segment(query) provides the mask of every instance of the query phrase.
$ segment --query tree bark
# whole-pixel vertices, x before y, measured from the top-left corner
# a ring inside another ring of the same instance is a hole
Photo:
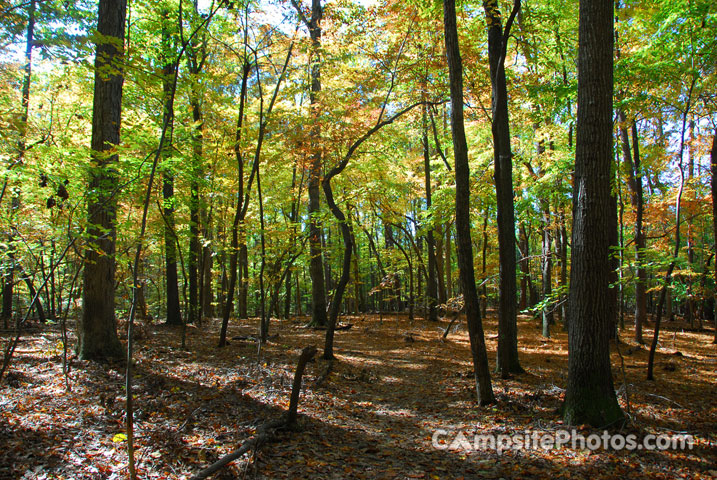
[[[717,243],[717,164],[717,130],[715,130],[711,152],[711,191],[712,201],[713,223],[713,233]],[[717,314],[714,315],[715,321],[715,327],[713,343],[717,344]],[[717,255],[714,262],[715,268],[715,283],[717,284]],[[715,289],[715,295],[717,298],[717,287]],[[717,300],[714,304],[717,305]]]
[[[166,140],[162,153],[163,183],[163,205],[165,253],[166,307],[166,323],[170,325],[182,325],[179,295],[177,265],[177,241],[174,214],[174,175],[173,168],[170,163],[173,147],[173,124],[174,120],[173,101],[173,81],[175,70],[179,66],[174,64],[173,54],[175,49],[169,31],[169,10],[163,10],[161,14],[162,32],[162,53],[164,64],[162,74],[163,100],[163,124],[167,126]]]
[[[509,127],[507,87],[504,67],[508,38],[513,21],[520,8],[520,0],[515,0],[513,9],[504,30],[497,0],[484,0],[483,4],[488,28],[488,46],[492,92],[492,129],[494,160],[494,176],[497,200],[497,217],[500,275],[498,315],[499,321],[497,359],[496,371],[500,373],[502,378],[506,378],[512,373],[520,373],[524,371],[519,363],[517,346],[516,271],[515,220],[513,197],[512,168],[512,156]]]
[[[552,293],[552,240],[550,232],[550,206],[549,201],[545,200],[541,202],[541,207],[543,211],[542,254],[542,260],[541,264],[542,270],[542,280],[543,300],[546,302],[542,312],[542,335],[548,339],[550,336],[550,327],[554,322],[553,305],[548,302]]]
[[[519,266],[521,274],[520,287],[519,306],[520,310],[524,310],[530,306],[529,288],[530,278],[530,248],[528,235],[524,224],[522,221],[519,226],[519,251],[520,255]]]
[[[451,103],[451,127],[453,136],[456,188],[456,215],[457,247],[461,286],[463,291],[477,394],[478,404],[485,405],[495,402],[491,381],[474,272],[470,224],[470,173],[467,143],[465,133],[463,109],[463,71],[458,40],[456,17],[455,0],[443,0],[446,53],[448,61]]]
[[[630,200],[636,216],[634,235],[636,272],[635,289],[635,331],[634,338],[636,342],[643,344],[642,328],[646,321],[647,315],[647,305],[646,282],[647,276],[645,266],[645,251],[646,243],[643,228],[643,213],[644,209],[643,200],[642,175],[640,169],[639,141],[636,123],[632,121],[632,150],[630,146],[630,140],[626,124],[627,120],[624,112],[619,111],[618,115],[620,123],[620,134],[623,157],[628,175],[628,186],[630,190]]]
[[[577,137],[575,167],[575,182],[573,200],[572,271],[569,299],[569,355],[568,378],[563,414],[566,423],[572,425],[586,423],[602,428],[619,423],[624,417],[616,399],[611,370],[609,340],[615,316],[617,297],[609,291],[612,268],[610,257],[611,242],[617,236],[609,230],[617,226],[615,205],[611,194],[612,166],[613,22],[613,0],[580,0],[579,22]]]
[[[312,285],[312,316],[310,324],[314,326],[326,326],[328,321],[327,316],[326,290],[324,274],[323,255],[321,243],[321,223],[318,217],[320,210],[320,191],[322,167],[321,126],[318,118],[320,107],[319,95],[321,91],[321,60],[320,55],[322,32],[321,22],[323,14],[321,0],[312,0],[311,15],[307,18],[297,0],[291,0],[299,16],[308,28],[312,44],[310,57],[311,71],[310,106],[312,121],[310,136],[311,148],[312,152],[310,161],[308,187],[309,202],[308,209],[310,220],[309,230],[310,262],[310,267],[309,271]]]
[[[445,255],[444,266],[445,274],[446,296],[449,298],[453,297],[453,285],[452,272],[453,272],[451,243],[452,239],[451,230],[451,222],[445,224]]]
[[[239,232],[245,208],[245,196],[249,197],[244,190],[244,160],[241,148],[241,144],[248,78],[251,70],[251,65],[245,57],[242,69],[239,109],[235,134],[234,152],[237,164],[237,175],[238,185],[236,207],[231,229],[230,264],[226,295],[223,299],[222,324],[218,346],[222,347],[226,345],[226,337],[229,319],[234,307],[234,297],[238,274],[237,270],[240,252]],[[241,246],[245,246],[244,240]]]
[[[200,290],[202,277],[199,272],[200,260],[202,256],[202,249],[200,241],[201,214],[200,191],[200,179],[204,176],[203,161],[203,121],[201,92],[198,85],[199,77],[206,58],[206,53],[203,40],[200,46],[195,39],[190,44],[188,50],[188,58],[189,72],[192,77],[190,92],[190,103],[194,125],[192,133],[192,174],[190,184],[190,200],[189,204],[190,214],[190,232],[188,261],[189,293],[189,306],[188,323],[200,324],[201,320],[202,310],[200,302]],[[197,4],[196,0],[193,4],[194,10],[193,14],[198,17]]]
[[[109,39],[96,44],[95,73],[92,128],[90,181],[88,187],[88,219],[87,236],[91,245],[85,252],[83,282],[83,310],[78,327],[78,354],[81,359],[121,358],[123,354],[116,330],[115,309],[115,260],[117,193],[115,189],[118,182],[114,168],[119,156],[114,151],[120,140],[121,106],[123,79],[123,65],[126,0],[100,0],[98,10],[98,22],[97,29],[102,38]]]
[[[437,280],[436,278],[437,264],[435,252],[435,241],[433,229],[430,225],[426,234],[428,257],[428,276],[426,290],[426,294],[428,306],[428,321],[438,321],[437,306]],[[422,139],[424,162],[425,192],[426,196],[426,208],[430,211],[432,203],[431,180],[431,171],[428,138],[428,131],[426,105],[424,105],[422,118],[423,122],[423,134]]]

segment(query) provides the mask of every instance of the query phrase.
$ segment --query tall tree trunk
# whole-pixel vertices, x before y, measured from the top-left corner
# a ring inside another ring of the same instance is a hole
[[[488,244],[488,228],[489,212],[487,208],[484,212],[482,231],[482,255],[481,262],[482,260],[481,282],[483,285],[481,291],[481,307],[483,316],[486,317],[487,313],[488,298],[487,289],[487,266]]]
[[[577,141],[575,165],[575,182],[573,200],[572,270],[569,301],[569,355],[568,378],[563,414],[566,423],[572,425],[586,423],[603,429],[624,419],[614,389],[611,369],[609,341],[616,309],[616,296],[609,291],[612,268],[610,249],[615,235],[609,231],[617,226],[615,204],[611,194],[612,164],[613,24],[613,0],[581,0],[579,19]]]
[[[174,214],[174,172],[170,161],[173,149],[173,128],[174,116],[172,95],[173,83],[176,66],[173,59],[174,49],[169,30],[169,10],[163,10],[161,14],[162,30],[162,54],[165,58],[162,74],[163,98],[163,124],[166,125],[167,137],[162,153],[163,183],[163,205],[165,256],[166,304],[167,312],[166,323],[172,325],[182,325],[179,296],[177,266],[177,241]]]
[[[452,259],[452,252],[451,245],[452,239],[451,230],[451,222],[445,224],[445,258],[444,263],[446,290],[446,297],[453,297],[453,287],[452,274],[453,270]]]
[[[239,260],[238,260],[240,284],[239,285],[239,318],[246,319],[248,318],[248,304],[249,282],[249,270],[248,249],[245,237],[243,237],[243,240],[239,248]]]
[[[713,222],[713,235],[716,243],[717,241],[717,130],[716,128],[713,138],[713,142],[711,152],[711,192],[712,200]],[[717,311],[714,316],[715,322],[715,330],[713,343],[717,344]],[[714,262],[715,268],[715,284],[717,285],[717,255]],[[717,287],[715,289],[715,295],[717,298]],[[714,304],[717,305],[717,300]]]
[[[234,307],[234,296],[237,282],[239,257],[240,253],[239,230],[243,227],[242,223],[246,197],[244,182],[244,160],[241,145],[248,78],[251,70],[251,65],[245,57],[242,69],[239,109],[235,134],[234,152],[237,165],[237,177],[238,185],[236,207],[232,223],[231,231],[230,262],[227,282],[226,295],[223,299],[222,324],[218,346],[222,347],[226,345],[226,335],[229,319]],[[245,240],[240,245],[245,246]]]
[[[648,357],[647,371],[646,380],[654,380],[653,372],[655,355],[659,337],[664,306],[666,298],[672,279],[672,275],[679,255],[681,244],[681,204],[685,184],[684,159],[685,135],[688,115],[691,109],[692,97],[697,78],[693,76],[690,87],[684,112],[683,110],[681,133],[678,158],[678,166],[680,177],[680,181],[675,206],[675,237],[673,255],[672,260],[665,274],[654,320],[654,329]]]
[[[429,227],[426,234],[428,257],[428,280],[426,290],[426,294],[428,305],[428,321],[438,321],[437,306],[437,283],[436,274],[437,266],[435,251],[435,242],[433,228]],[[424,162],[425,192],[427,209],[430,211],[432,203],[431,182],[431,174],[430,157],[428,139],[428,131],[426,105],[424,105],[422,118],[423,134],[422,138]]]
[[[467,143],[465,134],[463,108],[463,71],[458,40],[456,17],[455,0],[443,0],[446,52],[448,61],[451,103],[451,127],[453,136],[456,188],[456,223],[458,260],[471,348],[478,403],[483,405],[495,402],[491,382],[477,290],[475,280],[470,225],[470,188],[469,183],[470,173]]]
[[[550,326],[554,324],[553,305],[546,302],[550,299],[552,292],[552,240],[550,232],[550,207],[548,201],[541,201],[541,207],[543,211],[542,253],[542,260],[541,264],[542,270],[542,281],[543,299],[546,303],[542,313],[542,335],[548,339],[550,336]]]
[[[87,236],[91,245],[85,252],[83,282],[83,310],[78,327],[78,355],[82,359],[120,358],[123,353],[116,331],[115,308],[115,256],[117,199],[115,166],[119,155],[111,153],[120,142],[121,105],[123,81],[123,49],[125,26],[126,0],[99,0],[97,32],[106,40],[97,44],[95,60],[95,72],[91,150],[91,164],[88,190],[88,219]]]
[[[327,326],[326,291],[321,242],[321,224],[318,217],[320,209],[320,190],[322,166],[321,128],[319,120],[321,81],[321,60],[320,55],[322,31],[321,23],[323,12],[320,0],[312,0],[310,16],[306,16],[301,6],[297,0],[291,0],[302,20],[308,28],[312,44],[310,57],[311,73],[310,104],[311,115],[313,119],[310,133],[311,151],[312,149],[308,186],[309,203],[308,210],[310,221],[309,229],[310,263],[310,273],[312,293],[312,313],[311,324],[315,326]]]
[[[17,159],[10,167],[23,165],[26,148],[27,130],[32,72],[32,52],[34,39],[36,0],[31,0],[28,5],[25,51],[25,59],[24,72],[21,95],[21,112],[18,124]],[[7,258],[2,290],[2,317],[5,328],[9,327],[7,322],[12,318],[13,308],[14,272],[16,268],[15,247],[15,239],[12,233],[8,236]],[[13,192],[10,209],[10,216],[11,226],[15,227],[15,216],[20,207],[19,193]],[[6,175],[0,200],[4,195],[9,183],[7,173]]]
[[[686,315],[690,328],[694,328],[695,312],[694,290],[692,274],[687,277],[686,308]],[[691,218],[688,214],[685,219],[687,230],[686,234],[687,250],[687,258],[690,270],[694,271],[695,256],[693,223]],[[687,182],[691,187],[694,176],[694,160],[695,154],[692,141],[688,142],[688,178]],[[694,140],[694,132],[695,124],[694,120],[690,120],[688,130],[689,139]],[[693,187],[688,190],[688,201],[695,201],[695,196]]]
[[[512,373],[520,373],[524,371],[519,363],[517,341],[515,220],[513,197],[512,166],[512,154],[510,142],[507,89],[504,67],[508,41],[512,23],[520,8],[520,0],[515,0],[513,9],[504,30],[497,0],[484,0],[483,4],[488,28],[488,45],[492,93],[492,130],[494,157],[494,173],[497,201],[497,216],[500,276],[498,317],[499,317],[497,360],[496,369],[504,379]]]
[[[212,276],[213,262],[213,250],[212,246],[214,237],[211,222],[211,214],[204,208],[200,208],[200,215],[203,240],[206,245],[202,246],[201,263],[200,273],[201,277],[200,296],[201,313],[200,318],[205,317],[215,317],[213,302]]]
[[[522,221],[519,226],[519,251],[520,255],[519,266],[521,273],[519,304],[519,309],[524,310],[530,306],[529,290],[528,288],[530,281],[530,248],[528,235],[524,224]]]
[[[563,286],[568,285],[567,277],[568,255],[567,253],[568,249],[568,239],[566,223],[566,216],[564,210],[561,209],[560,218],[561,216],[560,233],[561,242],[560,247],[560,260],[561,264],[560,275],[560,285]],[[561,316],[563,328],[566,332],[568,327],[569,319],[567,300],[567,295],[563,295],[561,299]]]
[[[436,261],[436,274],[438,286],[438,302],[442,304],[446,303],[447,298],[445,278],[444,244],[444,234],[441,228],[438,228],[434,237],[435,241],[436,251],[435,255]]]
[[[200,324],[202,311],[200,300],[201,277],[199,270],[202,249],[200,241],[201,214],[200,193],[200,180],[203,176],[203,122],[201,92],[199,88],[199,77],[206,58],[206,54],[203,41],[200,46],[194,39],[190,44],[188,50],[188,56],[189,72],[192,77],[192,82],[190,90],[190,103],[194,125],[192,135],[192,174],[190,184],[190,200],[189,204],[190,214],[190,232],[188,261],[189,293],[189,306],[188,323]],[[193,5],[193,15],[198,18],[198,1],[194,0]]]
[[[628,186],[630,190],[630,200],[636,216],[634,235],[636,272],[635,289],[635,333],[634,338],[637,343],[643,344],[642,329],[647,317],[647,295],[646,291],[647,279],[645,264],[645,250],[646,244],[643,229],[643,210],[644,212],[642,177],[640,166],[639,141],[636,122],[632,121],[632,150],[630,146],[630,138],[628,134],[625,113],[619,110],[618,115],[620,123],[620,134],[623,157],[628,175]]]

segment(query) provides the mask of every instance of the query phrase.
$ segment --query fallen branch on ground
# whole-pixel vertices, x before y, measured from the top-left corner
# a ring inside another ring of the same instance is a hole
[[[302,378],[306,364],[316,355],[317,349],[315,346],[310,346],[303,349],[298,361],[291,393],[289,409],[285,417],[268,422],[263,424],[257,428],[257,435],[247,440],[237,449],[221,458],[195,475],[189,480],[201,480],[207,478],[235,460],[236,460],[252,449],[257,449],[263,444],[274,439],[277,431],[281,429],[295,429],[297,421],[297,410]]]

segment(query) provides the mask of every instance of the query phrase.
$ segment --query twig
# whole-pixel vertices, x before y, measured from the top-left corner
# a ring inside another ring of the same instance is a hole
[[[621,361],[621,368],[623,379],[623,384],[625,391],[625,397],[627,414],[629,418],[632,418],[630,401],[629,394],[629,385],[627,381],[624,358],[621,352],[619,342],[616,342],[616,349]]]
[[[669,402],[679,407],[680,408],[684,408],[684,407],[675,401],[663,396],[658,395],[654,394],[646,393],[644,395],[664,400]]]
[[[280,429],[287,428],[294,428],[296,424],[297,414],[297,410],[302,378],[306,364],[316,355],[318,349],[314,346],[308,346],[303,349],[298,361],[291,393],[289,409],[286,416],[263,424],[257,428],[257,435],[247,440],[237,449],[221,458],[195,475],[189,480],[202,480],[217,472],[225,466],[242,456],[253,448],[256,450],[263,444],[275,438],[275,432]]]

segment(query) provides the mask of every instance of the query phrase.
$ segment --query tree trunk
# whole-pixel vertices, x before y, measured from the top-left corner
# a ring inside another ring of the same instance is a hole
[[[530,249],[529,240],[525,226],[522,222],[519,226],[519,251],[520,255],[519,266],[521,273],[520,287],[519,308],[520,310],[524,310],[530,306],[529,290],[528,286],[530,282]]]
[[[310,273],[312,293],[312,315],[311,324],[315,326],[327,326],[327,315],[326,292],[321,242],[321,224],[318,217],[320,210],[320,188],[322,168],[322,150],[320,142],[321,130],[320,123],[318,118],[320,106],[319,95],[321,91],[321,60],[320,55],[322,31],[321,22],[323,13],[321,4],[321,0],[312,0],[311,16],[307,19],[303,14],[298,3],[294,3],[309,30],[312,45],[310,59],[311,71],[310,107],[313,118],[310,139],[312,152],[310,162],[310,170],[308,184],[309,205],[308,210],[310,221],[309,233],[310,259]]]
[[[230,262],[225,299],[223,297],[222,322],[218,347],[226,346],[226,337],[229,319],[234,307],[234,297],[237,281],[240,250],[239,233],[245,209],[245,198],[244,175],[244,160],[241,145],[248,78],[251,70],[251,65],[246,57],[243,62],[239,106],[235,135],[234,152],[237,165],[237,176],[238,186],[236,206],[231,228]],[[240,291],[244,282],[240,280]],[[245,240],[240,245],[245,246]],[[242,303],[240,293],[240,305]]]
[[[122,347],[117,336],[115,314],[115,261],[117,193],[115,189],[117,184],[115,171],[118,155],[104,153],[115,149],[120,140],[121,106],[123,81],[122,64],[126,8],[126,0],[100,0],[98,10],[98,22],[97,29],[102,38],[111,39],[98,43],[95,59],[95,74],[92,129],[90,178],[88,188],[88,218],[87,237],[92,245],[85,251],[83,282],[83,310],[78,327],[78,354],[81,359],[97,359],[123,356]]]
[[[550,326],[554,323],[553,306],[549,301],[552,293],[552,241],[550,233],[550,207],[548,201],[542,201],[543,219],[542,246],[542,260],[541,264],[542,270],[542,280],[543,300],[545,303],[542,313],[542,335],[548,339],[550,336]]]
[[[165,58],[162,74],[162,80],[164,100],[163,124],[167,125],[167,138],[162,153],[163,183],[163,204],[165,255],[166,303],[167,312],[166,323],[170,325],[182,325],[179,296],[177,266],[177,241],[174,214],[174,177],[173,168],[170,164],[172,151],[174,114],[172,97],[173,81],[176,66],[172,57],[174,50],[169,30],[169,13],[166,9],[161,12],[162,32],[162,54]]]
[[[564,210],[561,210],[560,239],[561,237],[560,256],[561,267],[560,274],[560,286],[568,285],[567,276],[568,256],[567,252],[568,248],[568,239],[565,214]],[[561,299],[561,314],[563,329],[567,331],[569,320],[567,301],[567,295],[564,295]]]
[[[647,315],[646,275],[645,262],[645,237],[643,231],[643,199],[642,176],[640,169],[639,140],[636,123],[632,121],[632,150],[630,146],[630,140],[626,124],[627,120],[624,112],[619,111],[618,116],[620,123],[620,135],[623,157],[628,175],[627,183],[630,190],[630,200],[636,216],[634,235],[636,272],[635,289],[635,333],[634,338],[637,343],[643,344],[642,328],[646,321]]]
[[[442,229],[438,228],[437,231],[437,235],[434,237],[435,241],[436,251],[435,255],[436,261],[436,274],[438,286],[438,303],[442,304],[446,303],[448,297],[447,296],[445,279],[445,275],[444,245],[444,235]]]
[[[504,32],[497,0],[484,0],[483,4],[488,28],[488,45],[492,93],[492,129],[494,160],[494,173],[497,201],[497,217],[500,275],[498,317],[499,321],[497,359],[496,371],[500,373],[502,378],[506,378],[512,373],[520,373],[524,371],[519,364],[517,342],[515,218],[514,212],[512,171],[512,154],[510,142],[507,89],[504,65],[508,39],[513,20],[520,7],[520,0],[516,0]]]
[[[482,233],[482,266],[481,281],[483,285],[481,293],[481,304],[482,314],[485,318],[487,315],[487,306],[488,302],[487,293],[487,267],[488,233],[488,210],[487,207],[484,213]]]
[[[485,405],[495,402],[491,382],[474,272],[470,224],[470,187],[469,183],[470,173],[467,143],[465,135],[463,109],[463,71],[458,40],[456,19],[455,0],[443,0],[446,51],[448,63],[451,101],[451,127],[453,136],[456,188],[456,214],[457,246],[461,285],[463,291],[477,394],[478,404]]]
[[[435,243],[433,228],[429,227],[426,234],[428,257],[428,276],[426,290],[426,295],[428,306],[428,321],[438,321],[437,306],[437,289]],[[428,131],[426,105],[423,105],[423,134],[422,141],[423,147],[424,167],[426,203],[427,210],[430,211],[432,203],[431,184],[431,171],[428,138]],[[429,216],[429,222],[431,221]]]
[[[245,239],[239,247],[239,259],[238,263],[240,283],[239,286],[239,310],[238,315],[240,319],[248,319],[248,304],[249,282],[249,270],[248,249]]]
[[[713,222],[713,234],[717,242],[717,165],[717,130],[715,130],[711,152],[711,190],[712,200]],[[717,344],[717,314],[714,315],[715,323],[715,330],[713,343]],[[714,262],[715,268],[715,284],[717,285],[717,255]],[[715,295],[717,298],[717,287],[715,289]],[[714,304],[717,305],[717,300]]]
[[[200,207],[200,216],[204,219],[201,222],[204,240],[208,245],[202,247],[201,268],[201,277],[200,298],[201,312],[200,319],[203,317],[215,317],[213,302],[212,275],[213,261],[212,245],[213,237],[211,222],[211,216],[207,213],[202,214],[202,210]]]
[[[17,157],[13,165],[22,165],[24,161],[24,156],[27,148],[26,144],[27,138],[27,124],[29,111],[30,91],[32,75],[32,51],[34,42],[36,0],[31,0],[28,5],[28,14],[25,49],[25,61],[21,97],[21,114],[18,125]],[[13,308],[14,271],[16,267],[15,250],[15,239],[12,233],[8,236],[7,261],[2,290],[2,315],[4,326],[8,328],[8,322],[12,318]],[[15,226],[15,216],[20,207],[19,193],[13,193],[10,208],[11,225]],[[9,181],[7,173],[2,191],[3,196],[7,188]]]
[[[623,415],[616,398],[611,371],[609,339],[616,309],[616,296],[609,291],[613,265],[610,259],[611,242],[616,236],[609,230],[617,225],[613,199],[611,195],[612,166],[613,20],[613,0],[581,0],[579,22],[577,134],[573,204],[572,267],[569,300],[569,356],[568,379],[563,414],[566,423],[573,425],[584,423],[603,428],[623,420]]]
[[[200,47],[195,39],[188,49],[189,74],[194,77],[190,91],[190,103],[194,125],[192,136],[192,175],[190,183],[190,232],[188,261],[189,293],[189,308],[188,323],[201,323],[200,287],[202,282],[199,270],[200,261],[202,254],[202,248],[200,242],[200,223],[201,219],[200,208],[200,180],[203,176],[203,121],[201,93],[198,86],[198,80],[206,58],[204,43],[203,41]],[[194,2],[194,14],[197,15],[197,2]]]
[[[446,291],[446,296],[449,298],[453,297],[452,266],[452,262],[451,243],[452,239],[451,230],[451,223],[446,223],[445,228],[445,258],[444,263]]]

